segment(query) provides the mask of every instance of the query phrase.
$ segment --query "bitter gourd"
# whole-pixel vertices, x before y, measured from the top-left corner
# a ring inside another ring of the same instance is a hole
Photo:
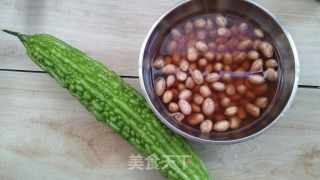
[[[107,68],[101,63],[87,56],[86,54],[62,41],[50,35],[44,34],[27,35],[15,32],[4,30],[6,32],[19,38],[25,47],[28,55],[32,60],[35,63],[50,74],[61,86],[68,89],[70,93],[80,101],[89,111],[93,113],[97,120],[107,124],[137,149],[141,153],[146,156],[154,156],[153,160],[155,164],[160,170],[161,174],[171,180],[209,180],[210,178],[206,169],[203,163],[195,153],[186,140],[172,132],[157,119],[150,109],[142,96],[133,88],[124,81],[115,73]]]

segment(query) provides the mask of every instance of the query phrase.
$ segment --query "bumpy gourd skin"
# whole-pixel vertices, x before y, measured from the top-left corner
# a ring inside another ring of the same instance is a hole
[[[5,30],[5,32],[12,34],[18,37],[27,49],[27,53],[32,60],[43,69],[49,73],[61,86],[65,88],[85,106],[89,111],[93,113],[97,120],[107,124],[137,149],[141,153],[146,156],[152,155],[157,157],[157,163],[160,168],[161,174],[171,180],[207,180],[211,179],[203,163],[194,152],[188,143],[181,137],[173,133],[158,120],[149,108],[143,97],[133,88],[125,82],[116,74],[107,68],[101,63],[89,57],[85,54],[77,49],[54,37],[46,34],[26,35]],[[189,156],[185,166],[183,158],[173,158],[174,162],[167,163],[167,155],[174,156]]]

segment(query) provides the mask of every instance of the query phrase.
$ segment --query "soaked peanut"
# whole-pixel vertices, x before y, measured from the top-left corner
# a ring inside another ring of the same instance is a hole
[[[195,83],[195,84],[200,85],[204,82],[204,78],[201,72],[202,71],[196,70],[194,70],[191,75],[193,80]]]
[[[192,62],[197,60],[198,56],[198,52],[197,49],[193,48],[194,47],[189,47],[187,52],[187,56],[188,60]]]
[[[178,103],[179,107],[179,108],[183,114],[188,115],[190,115],[192,111],[191,105],[185,100],[184,99],[180,99]]]
[[[238,129],[240,126],[241,121],[238,117],[234,116],[235,117],[231,117],[230,120],[230,128],[233,129]]]
[[[173,120],[188,124],[204,133],[232,131],[242,127],[261,116],[267,109],[274,97],[276,90],[281,68],[278,63],[275,49],[272,44],[267,33],[255,24],[242,18],[230,14],[226,15],[218,14],[208,14],[190,18],[171,28],[152,63],[155,93],[164,104]]]
[[[182,82],[186,80],[187,78],[187,74],[185,72],[181,71],[177,71],[176,74],[176,76],[177,80]]]
[[[210,133],[212,130],[213,126],[213,122],[210,120],[204,120],[200,125],[200,129],[202,133]]]
[[[210,98],[206,98],[203,102],[202,106],[202,110],[204,114],[208,116],[212,114],[213,113],[215,109],[215,105],[214,101]]]
[[[263,84],[265,81],[264,77],[260,75],[250,75],[248,78],[248,79],[250,83],[258,85],[259,84]]]
[[[212,83],[218,81],[220,79],[220,75],[217,73],[211,73],[207,75],[205,79],[208,83]]]
[[[217,91],[224,91],[225,90],[225,86],[224,83],[219,82],[215,82],[213,83],[212,84],[212,88]]]
[[[255,105],[254,105],[250,103],[248,103],[245,107],[247,112],[252,116],[255,117],[259,117],[260,113],[260,108]]]
[[[257,105],[258,107],[263,109],[267,107],[268,103],[268,98],[266,97],[260,97],[256,99],[255,103],[256,107]]]
[[[166,83],[164,79],[165,78],[159,78],[156,83],[155,91],[157,96],[160,96],[165,92],[166,88]]]
[[[179,67],[181,71],[186,71],[184,72],[188,71],[189,67],[189,62],[187,60],[183,60],[180,62],[180,66]]]
[[[227,116],[233,116],[237,113],[238,109],[238,107],[236,106],[232,106],[227,108],[226,109],[224,114]]]
[[[203,103],[204,99],[201,95],[197,94],[195,94],[193,98],[193,102],[197,104],[197,105],[201,105]]]
[[[169,75],[168,77],[167,75],[166,82],[166,87],[169,88],[173,86],[175,84],[176,80],[175,76],[173,75]],[[165,90],[165,87],[164,88]]]
[[[199,91],[203,98],[204,97],[209,97],[211,95],[211,91],[209,87],[207,85],[204,85],[200,86],[200,87]]]
[[[195,45],[195,46],[199,51],[204,52],[208,51],[208,47],[206,43],[203,41],[197,41]]]
[[[218,132],[224,132],[228,130],[230,126],[230,123],[226,120],[220,120],[222,121],[218,121],[214,124],[213,129]]]
[[[165,65],[162,69],[162,71],[163,73],[168,75],[169,74],[174,74],[176,71],[176,66],[172,64],[167,64],[169,65]]]
[[[278,77],[278,75],[277,71],[276,71],[272,68],[268,68],[264,73],[265,78],[269,81],[276,81]]]
[[[163,67],[164,65],[164,61],[162,57],[157,58],[154,62],[153,65],[156,69],[159,69]]]
[[[167,90],[166,92],[165,90],[165,94],[164,92],[162,99],[163,97],[163,102],[166,104],[170,102],[171,102],[171,101],[173,98],[173,92],[171,90]]]
[[[192,114],[188,120],[188,123],[191,125],[197,125],[201,123],[203,120],[204,122],[204,115],[200,113],[194,113],[196,114]]]
[[[186,89],[182,90],[179,94],[179,99],[185,99],[183,100],[189,99],[192,95],[192,91],[188,89]]]
[[[169,111],[175,113],[173,112],[178,112],[179,111],[179,107],[177,103],[171,102],[168,107]]]
[[[226,107],[230,106],[231,102],[230,98],[226,97],[225,97],[221,99],[221,106],[226,108]]]
[[[185,82],[185,84],[186,88],[191,89],[193,89],[195,86],[195,84],[192,78],[190,77],[188,77]]]

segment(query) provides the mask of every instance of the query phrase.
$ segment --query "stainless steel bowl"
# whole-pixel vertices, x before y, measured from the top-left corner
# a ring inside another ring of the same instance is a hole
[[[191,140],[206,143],[226,144],[240,142],[247,140],[261,133],[275,123],[284,113],[288,109],[292,102],[296,93],[298,82],[299,68],[299,64],[297,52],[295,45],[289,33],[285,30],[271,13],[261,6],[252,1],[232,0],[189,0],[180,3],[159,18],[152,27],[147,36],[142,46],[139,59],[139,75],[141,86],[144,92],[145,98],[154,112],[163,123],[175,132]],[[233,131],[222,133],[218,133],[214,132],[209,135],[202,135],[200,131],[178,122],[172,120],[167,111],[154,92],[154,86],[152,78],[151,69],[152,62],[156,55],[161,45],[162,40],[171,27],[181,20],[196,15],[221,11],[231,13],[248,18],[256,23],[266,32],[270,35],[278,55],[281,74],[276,94],[273,101],[269,107],[259,119],[244,127]]]

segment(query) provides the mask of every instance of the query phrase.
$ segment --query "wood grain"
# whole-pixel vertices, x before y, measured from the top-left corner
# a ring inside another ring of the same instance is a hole
[[[128,170],[128,157],[137,152],[109,128],[95,121],[93,117],[72,97],[65,90],[61,88],[46,74],[14,72],[0,72],[0,179],[19,180],[39,179],[52,180],[68,179],[72,180],[81,179],[111,179],[132,180],[136,179],[143,180],[162,180],[163,178],[155,171]],[[317,180],[320,176],[319,172],[320,166],[320,127],[318,120],[320,113],[317,108],[319,101],[320,90],[314,89],[300,89],[293,106],[285,116],[271,129],[256,138],[245,143],[230,145],[207,145],[193,144],[208,167],[211,175],[216,179],[231,180],[268,180],[272,179],[291,180]],[[137,79],[125,79],[131,84],[138,88]]]
[[[0,29],[5,28],[20,31],[27,33],[46,32],[57,36],[88,53],[89,55],[102,61],[117,72],[123,75],[128,75],[137,76],[138,72],[138,56],[141,44],[148,30],[158,17],[171,7],[173,7],[180,0],[142,0],[129,3],[124,0],[110,0],[106,1],[96,0],[89,1],[69,0],[70,1],[56,0],[52,1],[46,0],[2,0],[0,4],[1,11],[0,18]],[[320,3],[314,0],[303,1],[299,0],[287,0],[283,1],[273,0],[257,0],[257,2],[264,6],[278,17],[280,21],[291,33],[298,48],[301,64],[301,79],[300,84],[309,85],[320,85],[320,65],[318,62],[318,53],[320,49],[320,36],[317,36],[320,26]],[[36,66],[29,61],[25,54],[21,44],[11,37],[0,32],[0,55],[1,63],[0,68],[9,69],[17,69],[40,70]]]

